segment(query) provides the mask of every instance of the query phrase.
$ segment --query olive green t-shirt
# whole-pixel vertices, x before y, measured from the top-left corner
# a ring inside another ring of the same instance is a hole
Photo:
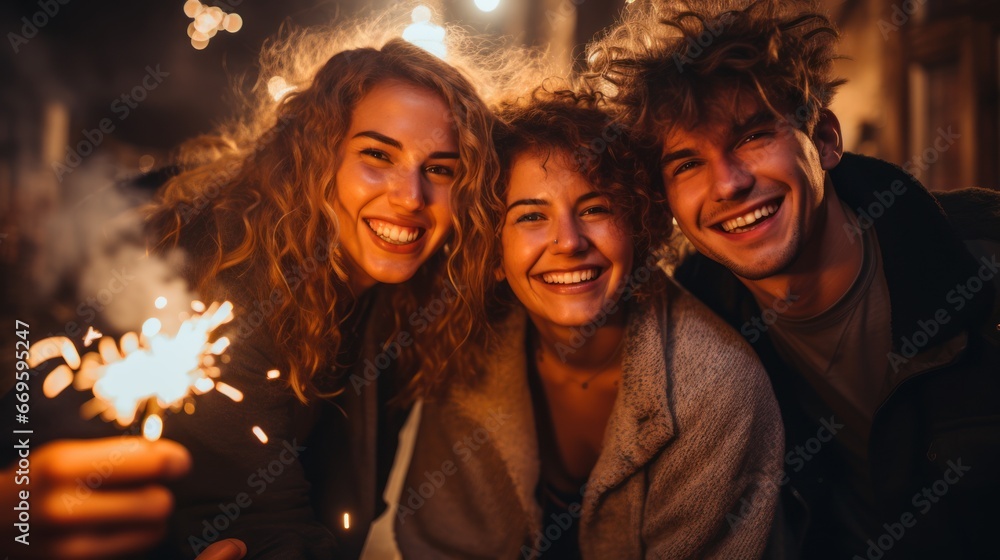
[[[875,507],[868,466],[868,440],[875,411],[892,389],[892,377],[887,355],[891,350],[891,329],[890,300],[877,238],[870,226],[857,238],[863,246],[863,263],[855,280],[846,293],[828,309],[815,316],[804,319],[792,319],[779,314],[770,331],[771,339],[782,358],[809,383],[815,393],[800,395],[801,402],[811,417],[818,419],[833,419],[833,425],[844,425],[834,436],[840,450],[820,449],[819,453],[841,452],[849,469],[835,507],[842,508],[844,520],[855,525],[851,530],[857,538],[864,535],[863,528],[874,523]],[[856,215],[844,206],[849,218],[857,226]]]

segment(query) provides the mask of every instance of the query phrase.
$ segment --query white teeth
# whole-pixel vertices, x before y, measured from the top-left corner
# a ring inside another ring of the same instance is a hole
[[[731,232],[739,228],[747,227],[753,224],[757,221],[773,214],[777,211],[779,205],[769,204],[753,210],[742,216],[726,221],[721,224],[722,229],[727,232]]]
[[[542,275],[543,282],[550,284],[574,284],[592,280],[600,275],[600,270],[595,268],[579,271],[560,273],[546,273]]]
[[[417,228],[404,227],[377,220],[368,220],[367,223],[372,230],[382,239],[388,242],[399,245],[410,243],[418,238],[421,230]]]

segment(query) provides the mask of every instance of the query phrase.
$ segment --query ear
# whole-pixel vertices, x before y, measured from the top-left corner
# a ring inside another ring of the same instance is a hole
[[[819,114],[819,119],[813,131],[812,139],[818,151],[823,170],[833,169],[840,163],[844,150],[840,124],[835,114],[827,109],[822,109]]]

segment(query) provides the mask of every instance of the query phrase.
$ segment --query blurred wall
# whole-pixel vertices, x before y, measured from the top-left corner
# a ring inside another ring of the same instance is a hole
[[[967,186],[1000,187],[997,162],[1000,158],[997,55],[1000,48],[1000,14],[994,1],[966,0],[824,0],[824,4],[842,31],[841,54],[849,58],[836,64],[839,75],[850,79],[834,100],[833,111],[840,117],[847,149],[887,159],[905,167],[931,189],[944,190]]]

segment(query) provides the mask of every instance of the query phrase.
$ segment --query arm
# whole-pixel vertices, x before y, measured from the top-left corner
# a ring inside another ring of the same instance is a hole
[[[164,435],[182,443],[190,450],[193,460],[192,474],[172,487],[176,498],[176,508],[171,520],[171,530],[161,555],[171,558],[192,558],[214,543],[233,538],[246,542],[247,558],[283,558],[296,559],[333,557],[336,546],[330,531],[318,521],[310,501],[310,488],[300,458],[306,450],[306,437],[311,426],[310,409],[298,401],[284,380],[267,380],[266,371],[276,366],[276,349],[264,332],[255,331],[241,338],[234,332],[230,334],[233,343],[228,352],[232,360],[224,365],[219,379],[241,391],[245,398],[237,403],[215,391],[196,398],[194,415],[177,414],[166,417]],[[268,436],[267,444],[262,443],[251,430],[258,425]]]

